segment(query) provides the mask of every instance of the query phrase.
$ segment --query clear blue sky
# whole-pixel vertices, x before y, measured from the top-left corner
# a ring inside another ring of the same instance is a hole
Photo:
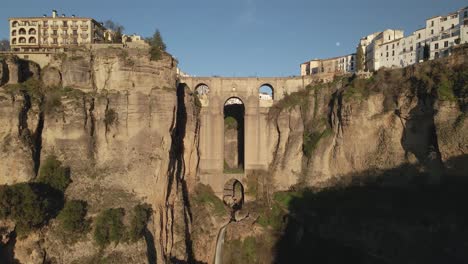
[[[151,35],[155,29],[159,28],[168,47],[168,51],[179,59],[179,64],[182,69],[192,75],[203,76],[219,75],[224,76],[286,76],[299,74],[299,64],[313,58],[325,58],[354,52],[359,38],[373,32],[389,28],[403,29],[407,34],[424,25],[425,19],[435,15],[444,14],[468,5],[468,1],[464,0],[286,0],[134,0],[3,0],[0,6],[0,38],[8,38],[8,17],[50,15],[52,9],[56,9],[62,14],[92,17],[99,21],[111,19],[125,26],[127,33],[135,33],[145,36]]]

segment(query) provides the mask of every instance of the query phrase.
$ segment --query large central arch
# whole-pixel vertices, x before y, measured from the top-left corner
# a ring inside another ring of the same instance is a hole
[[[244,120],[245,108],[243,101],[237,97],[231,97],[225,101],[223,110],[224,118],[224,173],[240,173],[244,172],[245,156],[244,152],[245,148]]]

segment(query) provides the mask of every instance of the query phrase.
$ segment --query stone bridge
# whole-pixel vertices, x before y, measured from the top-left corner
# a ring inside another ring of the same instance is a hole
[[[210,185],[219,197],[227,196],[226,192],[231,192],[234,186],[227,186],[234,178],[244,184],[247,171],[255,170],[267,170],[273,153],[268,153],[273,142],[269,142],[267,123],[267,117],[269,109],[275,102],[281,99],[287,94],[303,89],[312,81],[310,77],[270,78],[258,78],[254,77],[244,78],[202,77],[180,77],[180,83],[188,86],[193,92],[197,93],[201,103],[200,152],[199,176],[202,183]],[[239,167],[226,172],[226,155],[232,154],[225,151],[225,127],[224,120],[231,110],[239,112],[235,115],[238,122],[238,159]],[[260,87],[270,88],[272,97],[260,98]],[[237,107],[231,107],[234,103]]]

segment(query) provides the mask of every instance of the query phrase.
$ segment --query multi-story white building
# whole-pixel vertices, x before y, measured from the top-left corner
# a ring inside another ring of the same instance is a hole
[[[396,41],[404,37],[404,33],[402,30],[387,29],[381,32],[376,32],[360,39],[360,46],[363,50],[364,56],[365,70],[370,71],[375,71],[382,67],[381,65],[391,65],[395,62],[394,57],[396,53],[396,46],[399,45]],[[390,43],[390,47],[386,44]]]
[[[351,54],[347,55],[333,58],[323,59],[315,59],[301,64],[301,75],[303,76],[307,75],[328,74],[334,74],[338,75],[341,74],[354,73],[356,70],[356,54]]]
[[[58,17],[57,11],[53,10],[51,18],[44,15],[43,17],[17,17],[9,19],[10,25],[10,43],[12,51],[23,52],[47,51],[59,49],[70,45],[89,44],[103,42],[105,27],[100,23],[91,18],[78,17],[74,16],[68,17],[64,15]]]
[[[416,39],[416,35],[413,33],[412,35],[402,38],[399,42],[400,46],[399,51],[399,67],[405,67],[413,64],[417,62]]]
[[[364,70],[372,72],[384,67],[386,68],[405,67],[417,63],[450,55],[454,46],[468,43],[468,7],[464,7],[455,12],[449,14],[445,16],[437,16],[427,19],[425,23],[425,27],[417,30],[410,35],[405,37],[403,31],[399,30],[388,29],[384,31],[376,32],[360,39],[358,48],[362,49],[363,56]],[[345,62],[342,57],[323,60],[314,60],[301,64],[301,75],[310,75],[337,71],[352,72],[357,71],[356,66],[356,58],[354,58],[354,67],[352,70],[344,69]],[[341,58],[341,62],[336,60]]]

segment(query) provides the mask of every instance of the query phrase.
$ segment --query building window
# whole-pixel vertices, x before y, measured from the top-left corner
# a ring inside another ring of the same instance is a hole
[[[444,42],[444,46],[446,49],[449,45],[449,42],[447,41]]]
[[[73,30],[73,35],[78,35],[77,30]]]
[[[432,28],[431,33],[431,35],[434,34],[434,30]]]
[[[26,38],[22,37],[20,38],[19,39],[19,43],[26,43]]]
[[[451,26],[451,29],[454,29],[455,25],[453,23]]]
[[[19,29],[19,35],[26,35],[26,30],[24,28],[20,28],[22,29]]]
[[[437,52],[435,52],[435,57],[436,59],[439,58],[439,53]]]
[[[392,51],[392,56],[396,55],[395,54],[395,51]]]
[[[63,21],[63,26],[66,27],[68,26],[68,22],[67,21]]]
[[[18,26],[18,22],[17,21],[13,21],[12,26],[13,27],[17,27]]]
[[[386,55],[387,59],[389,56],[389,52],[387,52]]]
[[[30,45],[31,44],[35,44],[36,42],[36,38],[34,37],[30,37],[29,40]]]
[[[435,26],[434,25],[434,21],[431,21],[431,27]]]
[[[53,30],[53,35],[57,35],[57,30]]]
[[[421,37],[421,34],[419,32],[418,34],[418,39],[422,38]]]
[[[413,51],[413,47],[410,47],[410,51],[412,52]]]
[[[388,40],[391,40],[391,36],[389,34]]]
[[[57,26],[57,21],[53,21],[53,26]]]
[[[15,45],[17,42],[16,38],[13,38],[12,40],[12,44]]]
[[[444,31],[444,27],[441,27],[441,31]]]
[[[395,47],[395,44],[392,44],[392,49],[396,48]]]
[[[403,48],[403,52],[405,53],[406,52],[406,48]]]
[[[389,48],[388,44],[386,47],[386,50],[390,49]]]
[[[13,30],[12,32],[12,36],[16,36],[17,34],[16,30]]]
[[[32,28],[32,29],[29,30],[29,34],[31,35],[35,35],[36,34],[36,30]]]
[[[437,43],[435,43],[435,49],[438,49],[439,48],[439,44]]]
[[[53,44],[58,44],[58,39],[57,38],[53,38]]]

